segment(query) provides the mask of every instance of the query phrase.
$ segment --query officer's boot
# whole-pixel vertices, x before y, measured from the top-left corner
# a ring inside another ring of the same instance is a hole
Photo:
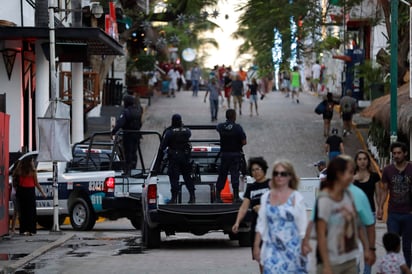
[[[190,192],[189,190],[190,197],[188,203],[190,204],[194,204],[196,203],[195,192],[196,191],[192,190]]]
[[[217,190],[216,192],[215,203],[223,203],[222,199],[221,198],[221,191],[223,190]]]
[[[239,188],[237,187],[233,187],[233,203],[242,203],[242,201],[239,196]]]
[[[166,204],[176,204],[177,202],[177,192],[172,192],[172,196],[168,203]]]

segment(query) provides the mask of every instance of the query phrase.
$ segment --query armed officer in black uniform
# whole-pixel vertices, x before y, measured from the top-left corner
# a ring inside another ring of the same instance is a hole
[[[130,170],[136,168],[137,160],[137,151],[140,140],[140,135],[136,132],[127,132],[129,130],[140,130],[142,123],[142,107],[135,104],[135,97],[131,95],[125,95],[123,98],[124,108],[112,131],[112,135],[114,135],[121,129],[127,131],[123,133],[123,148],[125,155],[125,172],[130,174]]]
[[[237,203],[241,202],[239,195],[239,179],[241,168],[241,161],[243,153],[243,147],[247,142],[245,133],[242,127],[236,123],[236,112],[233,108],[226,111],[226,117],[227,121],[218,125],[217,130],[220,136],[220,144],[221,164],[218,179],[216,185],[216,203],[222,203],[220,194],[224,187],[228,172],[231,176],[231,183],[233,191],[233,202]]]
[[[183,126],[182,117],[178,114],[174,114],[172,117],[172,123],[170,127],[166,129],[161,146],[161,151],[167,150],[168,159],[169,163],[168,168],[168,173],[171,186],[171,199],[169,203],[177,203],[177,199],[179,191],[179,176],[182,174],[186,187],[190,195],[189,203],[195,203],[195,190],[192,178],[191,177],[191,167],[190,160],[191,146],[189,140],[191,136],[191,130]]]

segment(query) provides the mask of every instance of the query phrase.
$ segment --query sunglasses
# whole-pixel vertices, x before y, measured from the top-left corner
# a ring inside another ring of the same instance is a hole
[[[272,173],[273,177],[278,177],[278,176],[282,177],[286,177],[290,176],[290,173],[286,172],[279,172],[275,171]]]

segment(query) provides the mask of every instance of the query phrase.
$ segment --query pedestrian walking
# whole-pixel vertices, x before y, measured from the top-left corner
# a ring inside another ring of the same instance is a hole
[[[195,63],[195,64],[191,71],[191,78],[193,90],[193,96],[198,96],[199,86],[202,72],[198,64],[199,63]]]
[[[192,86],[192,82],[191,69],[187,69],[185,72],[186,85],[185,89],[186,87],[186,90],[190,90],[190,89]]]
[[[292,164],[286,161],[279,161],[274,164],[271,183],[271,190],[262,195],[257,224],[254,246],[254,257],[261,262],[263,269],[263,273],[275,273],[279,274],[288,273],[307,273],[307,259],[302,255],[301,248],[301,241],[305,234],[307,222],[307,217],[306,208],[303,197],[297,190],[299,181]]]
[[[210,109],[211,113],[211,121],[213,122],[217,121],[219,105],[219,98],[222,97],[218,83],[216,78],[212,78],[209,83],[205,94],[204,101],[206,104],[206,100],[209,94]]]
[[[348,190],[352,196],[357,214],[359,216],[360,222],[366,229],[366,234],[368,239],[369,249],[369,260],[365,264],[364,273],[370,270],[376,259],[376,250],[375,243],[376,239],[375,222],[375,218],[371,209],[368,198],[364,192],[359,188],[353,184],[349,184]],[[314,223],[317,210],[318,206],[316,202],[313,208],[311,217],[311,221],[309,222],[305,237],[302,243],[302,251],[304,255],[309,254],[312,250],[309,241],[311,236],[316,235],[316,232],[312,233],[314,227]],[[324,190],[328,184],[327,179],[327,167],[321,173],[319,177],[320,183],[320,191]],[[350,162],[354,166],[353,160],[348,156],[338,156]],[[319,198],[325,194],[321,192],[318,196]],[[360,269],[360,266],[357,267]]]
[[[232,228],[232,232],[236,234],[239,232],[239,227],[240,223],[246,215],[249,209],[250,209],[252,213],[251,222],[251,229],[250,234],[252,246],[252,259],[257,260],[253,255],[253,250],[255,238],[255,229],[257,222],[258,214],[260,207],[260,201],[263,194],[269,190],[269,184],[270,180],[266,178],[266,174],[268,167],[267,161],[260,157],[255,158],[250,158],[248,163],[249,173],[254,178],[255,182],[247,185],[246,191],[244,192],[243,201],[239,209],[237,216],[236,221]],[[263,270],[259,262],[260,272],[263,273]]]
[[[252,82],[249,86],[250,96],[249,101],[250,99],[250,116],[253,116],[253,107],[255,107],[255,111],[257,116],[259,116],[258,109],[258,92],[259,86],[255,77],[254,79],[253,77]]]
[[[19,231],[20,235],[24,235],[29,236],[36,234],[36,201],[35,188],[37,188],[43,197],[46,198],[46,195],[42,188],[38,182],[37,178],[37,174],[33,158],[27,157],[19,161],[15,170],[14,171],[12,176],[17,185],[16,190],[16,194],[17,202],[19,206]]]
[[[353,116],[356,111],[357,103],[356,99],[352,97],[352,91],[347,89],[346,94],[346,95],[341,98],[340,103],[340,107],[341,115],[343,122],[343,137],[352,134],[352,120]]]
[[[371,161],[371,157],[368,152],[363,150],[359,150],[355,156],[355,171],[354,184],[361,189],[362,189],[367,196],[372,210],[375,216],[376,214],[376,203],[377,205],[381,196],[380,191],[380,184],[381,179],[378,173],[372,171]]]
[[[180,74],[176,66],[173,67],[173,68],[169,70],[168,75],[167,73],[169,80],[169,92],[167,96],[170,97],[175,97],[175,93],[178,89],[178,79],[180,78]]]
[[[406,263],[409,268],[411,267],[412,221],[412,192],[411,188],[412,176],[412,164],[407,161],[408,152],[406,144],[399,142],[394,142],[390,147],[394,163],[387,166],[383,169],[382,179],[383,187],[381,190],[382,194],[379,202],[378,213],[377,215],[378,219],[382,220],[383,214],[383,208],[389,193],[389,200],[387,210],[387,228],[388,232],[395,233],[401,236],[402,240],[402,248]]]
[[[325,107],[324,110],[323,114],[324,126],[324,137],[328,137],[330,133],[331,119],[332,121],[334,111],[334,107],[340,103],[336,101],[333,98],[333,94],[329,92],[328,92],[326,96],[326,98],[323,102]]]
[[[228,67],[224,75],[224,95],[227,101],[227,106],[229,110],[231,107],[231,86],[232,80],[231,71],[230,67]]]
[[[168,162],[168,174],[171,187],[171,198],[169,202],[171,204],[177,204],[178,193],[180,192],[179,179],[180,175],[182,175],[185,184],[190,196],[188,203],[195,203],[195,189],[191,174],[191,170],[192,170],[190,161],[191,147],[190,142],[191,132],[189,128],[184,127],[181,116],[178,114],[173,114],[172,119],[171,126],[166,129],[160,148],[162,152],[166,151]]]
[[[326,170],[327,172],[326,165],[326,161],[322,160],[317,161],[314,165],[319,173],[318,178],[319,176],[320,181],[322,181],[326,179]]]
[[[286,93],[286,97],[288,97],[290,96],[289,91],[290,93],[290,77],[291,79],[290,71],[286,68],[284,68],[281,73],[282,84],[281,85],[281,91],[285,93]]]
[[[291,85],[292,101],[293,103],[295,96],[296,98],[296,103],[300,104],[299,103],[299,93],[302,85],[301,76],[299,71],[299,67],[295,66],[293,69],[293,71],[291,74]]]
[[[234,109],[236,112],[239,107],[239,115],[242,115],[242,105],[244,93],[244,86],[242,81],[241,80],[239,75],[237,75],[235,76],[235,80],[233,80],[231,84],[233,100],[234,100]]]
[[[327,169],[327,179],[322,190],[319,194],[317,201],[315,216],[316,234],[318,243],[317,248],[318,273],[331,274],[337,274],[358,273],[358,269],[356,259],[359,255],[358,244],[358,238],[362,242],[365,260],[368,264],[372,264],[372,256],[369,249],[370,247],[363,228],[357,220],[358,216],[352,195],[347,189],[353,181],[354,167],[353,161],[348,157],[337,157],[330,162]]]
[[[378,263],[377,274],[411,274],[410,268],[406,264],[404,257],[400,253],[401,244],[400,243],[400,238],[398,234],[392,233],[385,233],[383,237],[383,244],[387,254],[380,258]]]
[[[123,149],[125,157],[125,173],[128,174],[132,171],[131,170],[136,168],[137,162],[137,152],[139,145],[141,137],[137,131],[141,129],[142,123],[142,113],[143,111],[139,101],[137,101],[135,97],[131,95],[125,95],[123,99],[124,109],[119,117],[116,122],[115,126],[112,130],[112,135],[115,135],[121,129],[123,130],[122,135],[121,133]]]
[[[339,136],[338,135],[338,129],[334,128],[332,130],[332,135],[327,138],[325,144],[325,151],[328,156],[329,160],[332,160],[341,154],[344,154],[344,148],[343,139]]]
[[[216,185],[216,203],[222,203],[221,196],[220,194],[224,187],[228,173],[231,175],[231,183],[233,191],[233,202],[236,203],[242,202],[239,196],[239,179],[241,168],[241,162],[243,155],[243,147],[247,142],[246,135],[242,127],[236,123],[236,112],[233,108],[226,111],[226,122],[218,125],[217,130],[220,136],[220,148],[221,164]]]
[[[322,68],[320,64],[319,65],[319,60],[316,60],[315,65],[314,63],[311,69],[312,75],[312,80],[314,91],[315,92],[317,93],[319,91],[318,88],[321,78],[321,74]]]

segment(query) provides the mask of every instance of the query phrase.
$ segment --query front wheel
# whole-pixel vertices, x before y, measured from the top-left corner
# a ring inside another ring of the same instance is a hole
[[[84,199],[79,197],[74,200],[70,208],[70,221],[72,226],[74,230],[83,231],[90,230],[94,227],[96,220],[95,214],[90,204],[85,201]]]
[[[156,227],[157,228],[152,228],[146,223],[148,222],[143,221],[142,223],[142,227],[141,231],[142,235],[142,240],[143,244],[146,248],[151,249],[160,248],[161,240],[161,232],[160,228]]]

